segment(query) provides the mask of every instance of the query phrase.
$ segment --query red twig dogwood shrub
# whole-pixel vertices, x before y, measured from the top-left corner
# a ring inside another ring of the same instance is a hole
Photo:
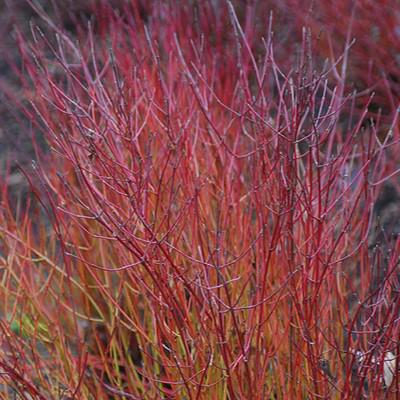
[[[366,117],[371,99],[365,102],[361,115],[354,111],[356,95],[345,92],[346,70],[337,70],[350,55],[347,47],[338,59],[318,70],[314,63],[311,41],[306,30],[295,64],[287,71],[276,62],[271,27],[260,42],[250,44],[241,16],[229,1],[215,9],[212,1],[180,8],[173,3],[153,2],[145,19],[138,2],[121,15],[104,6],[101,22],[81,30],[78,43],[51,22],[39,8],[38,12],[48,23],[54,35],[34,29],[31,43],[19,38],[26,83],[33,106],[25,112],[45,136],[51,150],[33,165],[33,174],[25,173],[37,198],[16,211],[4,185],[1,207],[1,378],[5,387],[25,399],[105,399],[214,399],[397,398],[399,391],[399,242],[398,237],[385,255],[379,247],[370,248],[368,237],[373,225],[373,207],[382,184],[398,179],[396,164],[386,159],[400,149],[397,113],[384,136]]]

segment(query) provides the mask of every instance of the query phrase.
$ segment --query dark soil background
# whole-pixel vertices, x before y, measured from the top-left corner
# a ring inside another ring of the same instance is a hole
[[[15,43],[14,24],[17,23],[25,28],[26,32],[29,30],[29,21],[34,17],[33,12],[23,1],[16,0],[11,3],[3,1],[0,2],[0,42],[0,145],[0,169],[2,178],[8,173],[8,184],[12,192],[26,190],[26,183],[23,179],[21,174],[17,169],[17,162],[26,165],[34,158],[34,153],[29,133],[29,123],[17,109],[16,106],[9,96],[15,96],[15,99],[22,98],[21,90],[16,75],[13,70],[13,65],[20,66],[20,61],[18,49]]]
[[[42,150],[46,150],[46,144],[38,132],[34,132],[31,124],[19,108],[19,103],[27,105],[24,96],[18,77],[17,71],[24,71],[16,41],[15,25],[24,36],[29,38],[32,36],[31,29],[37,26],[45,30],[45,23],[40,19],[29,5],[27,0],[0,0],[0,133],[0,179],[7,177],[7,182],[11,196],[17,198],[24,198],[29,191],[28,183],[21,172],[20,167],[29,172],[31,168],[32,160],[36,159],[33,137],[37,146]],[[93,2],[88,0],[81,1],[65,0],[58,1],[46,0],[35,1],[53,18],[73,35],[76,22],[90,20]],[[55,12],[54,3],[57,3],[57,12]]]

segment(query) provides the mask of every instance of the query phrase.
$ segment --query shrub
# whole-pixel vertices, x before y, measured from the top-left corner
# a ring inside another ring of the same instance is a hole
[[[400,146],[397,114],[393,112],[391,126],[384,133],[367,118],[371,97],[359,113],[355,111],[356,94],[347,94],[345,61],[350,56],[348,47],[338,59],[317,71],[310,36],[305,29],[297,61],[291,69],[281,68],[275,57],[271,26],[262,42],[251,43],[242,20],[255,14],[250,8],[238,14],[230,2],[215,8],[213,1],[179,8],[172,2],[153,2],[145,10],[135,1],[120,14],[103,4],[101,18],[78,31],[79,43],[54,24],[40,8],[36,10],[49,25],[49,33],[34,29],[31,43],[19,36],[27,94],[32,100],[32,108],[24,110],[45,137],[51,151],[41,155],[27,176],[37,200],[16,211],[3,184],[1,216],[1,292],[2,378],[21,398],[229,399],[396,398],[399,388],[398,370],[399,338],[399,239],[395,238],[386,254],[367,240],[374,223],[373,207],[382,185],[398,176],[393,156]]]

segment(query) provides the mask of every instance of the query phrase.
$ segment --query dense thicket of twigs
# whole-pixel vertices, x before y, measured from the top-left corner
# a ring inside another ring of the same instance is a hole
[[[14,170],[8,169],[3,177],[0,216],[0,394],[4,399],[13,394],[24,399],[270,399],[343,398],[396,399],[399,392],[399,266],[400,244],[398,229],[399,164],[397,155],[400,149],[398,41],[400,22],[392,0],[376,4],[368,1],[306,4],[295,0],[258,2],[186,1],[89,2],[80,12],[68,12],[65,6],[29,2],[36,17],[28,33],[16,26],[14,37],[20,60],[17,66],[10,58],[18,84],[17,94],[7,82],[2,82],[3,94],[17,105],[22,121],[29,121],[36,161],[20,170],[33,195],[16,202],[9,192]],[[36,140],[44,140],[49,151],[42,151]]]

